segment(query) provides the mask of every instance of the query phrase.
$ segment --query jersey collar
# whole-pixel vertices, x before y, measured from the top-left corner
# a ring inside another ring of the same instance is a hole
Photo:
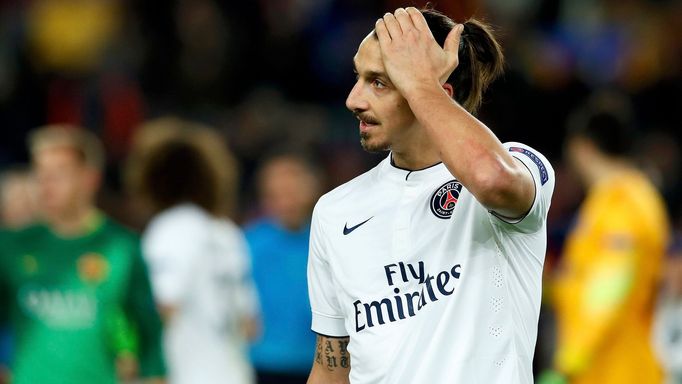
[[[392,153],[391,153],[380,163],[379,170],[379,175],[381,178],[385,178],[395,182],[406,183],[418,182],[430,179],[433,176],[441,172],[444,166],[442,162],[439,162],[430,166],[417,170],[412,170],[401,168],[395,165],[392,160]]]

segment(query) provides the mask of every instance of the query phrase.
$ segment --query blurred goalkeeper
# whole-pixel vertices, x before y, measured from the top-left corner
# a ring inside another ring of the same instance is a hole
[[[651,346],[651,326],[658,280],[668,237],[670,232],[663,201],[655,187],[630,161],[628,156],[635,138],[627,102],[612,94],[600,94],[590,100],[586,107],[575,114],[570,122],[566,151],[570,163],[588,190],[586,198],[579,212],[576,224],[566,243],[561,274],[556,282],[554,298],[558,321],[558,344],[554,361],[555,371],[544,375],[541,379],[542,384],[568,382],[577,384],[600,383],[660,383],[662,375]]]

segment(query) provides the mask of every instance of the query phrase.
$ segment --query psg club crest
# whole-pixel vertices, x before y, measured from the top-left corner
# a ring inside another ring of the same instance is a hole
[[[430,203],[430,207],[433,214],[440,219],[449,219],[452,215],[457,202],[459,198],[462,187],[461,183],[455,180],[451,180],[442,185],[433,194]]]

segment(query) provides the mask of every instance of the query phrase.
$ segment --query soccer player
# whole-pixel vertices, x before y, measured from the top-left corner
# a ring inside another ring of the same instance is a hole
[[[14,384],[50,383],[107,384],[117,382],[117,370],[132,373],[130,367],[138,362],[141,377],[160,379],[164,374],[160,337],[160,321],[155,308],[137,236],[115,223],[95,208],[94,201],[100,183],[103,154],[98,138],[78,127],[49,126],[32,133],[30,144],[34,169],[37,179],[39,200],[44,221],[23,230],[0,232],[0,320],[8,320],[14,332],[15,351],[11,368]]]
[[[35,221],[38,214],[35,193],[35,181],[30,171],[22,168],[18,168],[3,172],[0,176],[0,226],[4,228],[11,228],[18,229],[26,226]],[[0,384],[9,383],[9,373],[8,368],[12,348],[11,332],[4,326],[0,325]]]
[[[148,123],[141,129],[135,143],[131,166],[136,167],[131,187],[150,205],[154,215],[143,235],[143,254],[149,265],[154,295],[165,322],[164,346],[168,364],[168,379],[173,384],[215,383],[250,384],[255,382],[253,370],[249,363],[246,348],[247,339],[254,336],[258,313],[258,303],[250,272],[250,260],[244,235],[234,223],[223,217],[228,189],[235,189],[236,165],[219,135],[212,129],[178,119],[160,119]]]
[[[682,298],[682,251],[679,247],[680,243],[674,245],[664,264],[663,288],[659,296],[653,324],[653,343],[656,354],[666,374],[665,384],[678,384],[682,382],[682,340],[680,336],[682,332]]]
[[[0,223],[1,227],[18,229],[26,226],[34,222],[39,214],[36,199],[36,187],[35,179],[29,170],[20,168],[3,172],[0,176]]]
[[[625,101],[611,94],[598,94],[570,120],[566,151],[567,159],[587,189],[587,195],[579,211],[575,226],[569,235],[564,249],[561,272],[553,290],[558,323],[558,339],[554,367],[559,376],[571,383],[660,383],[663,377],[652,347],[652,322],[661,268],[670,231],[662,197],[645,175],[636,169],[629,157],[632,149],[636,132],[632,126],[629,108]]]
[[[321,197],[315,208],[312,222],[308,277],[312,312],[312,330],[319,335],[309,383],[532,383],[532,363],[541,295],[541,275],[546,247],[546,218],[554,185],[554,171],[543,155],[521,143],[502,144],[486,126],[472,115],[489,83],[502,71],[502,53],[488,26],[474,19],[459,25],[437,11],[408,8],[385,14],[362,42],[354,58],[357,79],[345,105],[357,116],[362,146],[369,151],[391,151],[377,167]]]
[[[267,158],[262,164],[258,173],[259,200],[265,216],[249,224],[245,231],[253,259],[253,272],[262,310],[262,335],[252,346],[251,357],[258,374],[258,384],[299,384],[305,382],[310,369],[310,351],[315,345],[315,335],[309,331],[310,306],[307,295],[306,266],[309,251],[310,221],[314,204],[319,197],[320,182],[317,170],[307,159],[292,152],[280,152]]]

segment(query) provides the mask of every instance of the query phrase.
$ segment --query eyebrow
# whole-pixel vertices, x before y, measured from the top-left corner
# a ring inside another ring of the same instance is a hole
[[[364,77],[375,78],[381,78],[388,79],[388,77],[386,73],[381,71],[371,70],[367,70],[369,71],[363,71],[362,74]],[[353,60],[353,69],[354,73],[359,74],[360,74],[355,63],[355,60]]]

